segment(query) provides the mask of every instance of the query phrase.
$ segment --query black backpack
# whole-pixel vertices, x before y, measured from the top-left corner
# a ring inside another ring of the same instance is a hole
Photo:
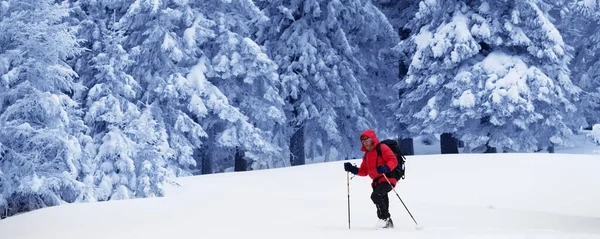
[[[398,162],[397,167],[389,172],[389,173],[384,174],[388,177],[394,178],[397,180],[404,179],[405,177],[405,162],[406,160],[400,149],[399,145],[398,145],[397,141],[389,139],[387,139],[382,141],[377,145],[376,150],[378,154],[379,157],[377,158],[382,157],[382,153],[380,148],[380,144],[386,144],[391,150],[395,155]],[[376,164],[377,166],[377,162],[376,160]]]

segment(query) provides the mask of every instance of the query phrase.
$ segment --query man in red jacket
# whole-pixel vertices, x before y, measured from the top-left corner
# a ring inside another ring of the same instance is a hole
[[[371,195],[371,198],[377,209],[377,215],[380,220],[380,226],[384,228],[393,228],[393,222],[389,210],[389,201],[388,194],[396,184],[397,180],[395,178],[389,177],[386,178],[382,175],[391,171],[397,166],[397,161],[395,156],[391,149],[385,144],[378,145],[379,141],[374,131],[370,129],[365,131],[359,136],[362,143],[361,151],[365,152],[362,162],[359,168],[356,167],[348,162],[344,164],[345,170],[359,176],[368,176],[373,180],[371,184],[373,191]],[[379,157],[376,148],[379,145],[381,151],[381,157]]]

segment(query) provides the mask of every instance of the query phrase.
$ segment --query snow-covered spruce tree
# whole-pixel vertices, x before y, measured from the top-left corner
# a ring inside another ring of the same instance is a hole
[[[396,86],[407,93],[394,105],[398,122],[408,122],[410,131],[414,134],[453,133],[475,152],[485,151],[486,145],[508,151],[533,151],[556,144],[564,144],[574,128],[581,126],[583,122],[575,105],[581,90],[571,83],[568,63],[571,58],[560,34],[548,19],[547,6],[543,1],[534,0],[520,1],[507,0],[501,1],[487,1],[429,0],[421,2],[417,15],[410,23],[410,28],[419,30],[417,34],[399,44],[397,49],[411,52],[412,59],[407,78]]]
[[[127,73],[134,63],[122,46],[125,39],[124,32],[115,21],[107,21],[107,26],[99,24],[102,39],[101,50],[91,61],[95,77],[89,81],[90,89],[86,98],[87,113],[85,117],[85,122],[91,129],[90,133],[93,137],[98,149],[93,162],[96,166],[93,177],[94,184],[98,187],[96,194],[98,200],[113,200],[143,197],[162,196],[164,193],[162,187],[174,174],[167,169],[167,162],[173,155],[166,139],[164,129],[160,128],[152,117],[148,107],[142,115],[141,109],[135,104],[141,91],[141,87],[135,79]]]
[[[85,91],[75,95],[86,107],[85,123],[89,126],[88,134],[94,138],[85,148],[80,179],[85,185],[85,190],[81,197],[83,201],[100,201],[142,197],[159,196],[163,194],[161,186],[168,181],[168,172],[164,170],[165,161],[172,156],[169,150],[163,148],[168,144],[165,136],[161,142],[145,136],[160,135],[161,129],[152,127],[154,120],[141,113],[141,106],[135,105],[142,88],[127,72],[134,63],[122,46],[125,39],[124,32],[117,23],[126,11],[132,1],[103,1],[80,0],[73,2],[72,20],[79,25],[78,37],[83,40],[81,45],[87,50],[78,57],[74,65],[80,80],[86,87]],[[150,125],[150,127],[136,130],[131,130],[142,125]],[[142,122],[134,122],[140,118],[146,119]],[[152,157],[144,156],[154,152]]]
[[[582,100],[579,107],[584,113],[587,121],[587,125],[591,127],[593,125],[600,122],[600,53],[600,18],[600,1],[596,0],[576,1],[568,1],[564,3],[563,9],[560,20],[559,30],[564,37],[566,43],[574,48],[574,57],[570,64],[573,82],[585,91],[582,96]]]
[[[388,103],[398,101],[398,91],[393,88],[401,74],[401,55],[391,49],[399,43],[403,29],[392,25],[389,20],[397,20],[385,15],[368,1],[339,1],[343,4],[363,4],[363,9],[355,10],[363,16],[357,20],[350,20],[343,17],[339,20],[344,27],[349,44],[353,49],[355,58],[360,64],[356,66],[356,76],[368,100],[362,107],[372,114],[373,120],[369,127],[377,130],[379,137],[388,137],[395,138],[398,134],[392,134],[394,125],[389,125],[389,119],[394,113],[389,110]],[[360,133],[360,128],[352,128],[350,122],[343,121],[347,128],[341,131],[350,135],[345,144],[360,145],[356,139],[356,135]],[[349,157],[362,156],[355,147],[351,154],[342,155]],[[403,9],[398,18],[408,15],[411,10],[409,6],[408,9]]]
[[[376,5],[386,16],[396,32],[400,40],[404,40],[412,35],[416,31],[412,31],[407,25],[410,19],[414,18],[419,6],[420,0],[397,1],[393,0],[379,0],[374,1]],[[377,112],[393,112],[389,107],[389,102],[396,102],[399,98],[402,92],[393,88],[394,84],[406,77],[410,63],[410,59],[406,52],[398,51],[393,64],[397,69],[396,74],[397,75],[391,83],[379,84],[380,86],[392,91],[388,97],[387,103],[381,105]],[[401,149],[404,154],[410,155],[414,154],[413,140],[410,133],[406,129],[406,125],[393,119],[393,114],[387,116],[385,121],[388,129],[398,135],[398,137],[401,141],[400,143]]]
[[[374,67],[381,71],[386,67],[393,68],[380,63],[394,60],[377,58],[378,54],[383,54],[398,38],[385,17],[370,1],[352,0],[348,1],[296,0],[261,1],[261,4],[270,19],[270,27],[261,29],[257,34],[259,43],[265,45],[268,55],[277,63],[282,86],[282,95],[286,102],[286,113],[291,131],[290,139],[291,163],[295,165],[304,164],[306,159],[311,161],[340,159],[344,157],[354,157],[360,144],[357,139],[359,133],[368,128],[376,128],[375,119],[370,110],[371,97],[365,91],[362,85],[377,85],[379,79],[373,76],[375,70],[368,67]],[[375,60],[369,65],[365,65],[369,60]],[[362,51],[365,46],[369,50]]]
[[[65,61],[78,55],[82,49],[78,47],[75,35],[76,29],[65,23],[70,11],[66,3],[59,4],[52,0],[15,0],[1,2],[0,31],[0,125],[0,143],[2,151],[0,155],[1,181],[0,211],[7,211],[9,215],[63,203],[76,201],[82,192],[82,184],[75,179],[79,176],[81,149],[79,139],[84,129],[78,104],[71,97],[74,91],[80,87],[72,81],[77,75]]]
[[[84,86],[83,90],[74,92],[73,99],[80,102],[89,118],[89,105],[86,104],[89,91],[96,84],[98,71],[95,69],[94,58],[104,51],[103,39],[109,16],[113,16],[114,11],[105,5],[107,1],[85,0],[71,0],[71,14],[70,23],[78,26],[78,30],[76,35],[79,40],[79,45],[85,49],[83,52],[69,62],[78,75],[77,82]],[[91,201],[104,200],[97,197],[98,180],[94,180],[94,176],[99,168],[100,164],[97,160],[98,144],[97,139],[91,138],[82,143],[83,148],[80,173],[78,180],[84,182],[84,191],[81,195],[81,201]],[[87,129],[87,135],[93,134],[97,134],[99,130],[92,127]],[[123,1],[119,1],[120,4],[128,4]],[[91,122],[85,122],[87,126]]]
[[[277,66],[251,38],[259,27],[268,27],[269,22],[267,17],[249,0],[237,0],[235,1],[221,1],[199,2],[191,6],[202,12],[215,23],[214,30],[215,38],[200,45],[204,54],[210,58],[210,64],[207,64],[206,79],[216,86],[227,98],[231,105],[239,109],[255,127],[261,130],[257,135],[242,135],[236,136],[237,126],[225,130],[224,134],[232,135],[228,140],[224,140],[219,144],[226,145],[232,149],[237,148],[243,158],[237,157],[238,170],[244,170],[243,165],[249,165],[251,169],[269,168],[290,165],[281,159],[286,151],[288,140],[286,136],[285,114],[283,110],[284,102],[279,93],[279,76],[277,72]],[[223,121],[212,126],[214,127],[224,127],[230,123]],[[217,137],[214,135],[209,138]]]
[[[206,74],[211,66],[213,57],[204,52],[202,47],[219,36],[218,22],[211,20],[203,10],[201,3],[191,3],[187,1],[173,1],[167,0],[153,1],[137,0],[129,8],[119,23],[131,33],[128,37],[126,48],[131,50],[136,66],[132,68],[132,76],[140,81],[144,92],[140,101],[153,105],[152,112],[161,128],[165,128],[168,135],[169,144],[175,151],[174,162],[169,164],[171,168],[187,167],[198,161],[199,173],[210,173],[224,170],[217,167],[233,156],[237,151],[273,154],[278,148],[265,137],[266,133],[254,125],[240,109],[232,105],[226,95],[207,78]],[[204,4],[221,4],[221,2],[210,2]]]

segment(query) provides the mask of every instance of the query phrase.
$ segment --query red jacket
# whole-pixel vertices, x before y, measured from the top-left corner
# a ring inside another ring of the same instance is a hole
[[[362,176],[369,176],[374,180],[372,186],[374,187],[378,184],[386,181],[382,174],[377,173],[377,167],[383,165],[387,165],[390,170],[395,169],[397,165],[397,161],[395,155],[392,151],[387,145],[383,144],[380,145],[382,156],[378,159],[378,154],[376,150],[376,146],[380,143],[374,131],[370,129],[363,132],[360,137],[366,136],[373,140],[374,143],[371,151],[367,151],[363,144],[361,151],[365,152],[363,159],[358,171],[357,175]],[[394,178],[387,177],[394,188],[398,180]]]

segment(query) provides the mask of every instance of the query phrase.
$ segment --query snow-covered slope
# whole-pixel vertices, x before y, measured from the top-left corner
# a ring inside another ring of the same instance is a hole
[[[351,213],[352,230],[348,228],[346,174],[343,170],[342,161],[251,172],[218,174],[178,179],[182,187],[170,188],[167,197],[160,198],[68,205],[48,208],[0,220],[0,239],[45,239],[49,238],[72,239],[123,239],[140,238],[147,239],[180,238],[287,238],[429,238],[600,238],[600,157],[594,155],[539,154],[433,155],[407,157],[407,177],[396,189],[422,228],[418,230],[395,194],[390,192],[391,213],[396,225],[396,229],[376,230],[376,210],[370,200],[369,178],[356,177],[350,181]]]

